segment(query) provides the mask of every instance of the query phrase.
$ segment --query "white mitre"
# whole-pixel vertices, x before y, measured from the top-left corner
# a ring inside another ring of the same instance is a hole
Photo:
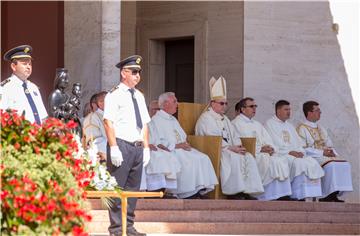
[[[227,98],[226,91],[226,82],[224,77],[220,76],[217,80],[213,77],[211,78],[209,82],[210,92],[210,96],[211,100],[221,99],[225,99]]]

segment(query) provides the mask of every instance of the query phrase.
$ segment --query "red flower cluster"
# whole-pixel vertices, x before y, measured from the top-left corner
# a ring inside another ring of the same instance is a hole
[[[1,220],[1,230],[10,234],[19,232],[19,227],[25,225],[34,232],[38,233],[37,228],[48,226],[48,230],[54,235],[71,233],[75,235],[88,235],[84,230],[84,221],[91,221],[91,217],[82,207],[85,197],[84,189],[90,182],[94,175],[89,169],[89,162],[85,157],[75,158],[74,154],[78,152],[78,145],[71,131],[77,123],[69,121],[66,125],[60,120],[53,118],[49,118],[40,126],[26,121],[23,116],[19,116],[13,111],[1,111],[1,139],[2,163],[0,167],[2,187],[0,192],[3,216]],[[56,171],[53,166],[55,162],[63,168],[64,172],[69,171],[70,179],[64,180],[56,177]],[[38,168],[49,168],[45,170],[55,173],[50,175],[42,172]],[[27,166],[22,172],[18,170],[25,161]],[[18,160],[21,164],[14,166],[14,158]],[[31,162],[34,157],[39,159]],[[38,170],[33,172],[30,167]],[[28,155],[24,160],[24,155]],[[45,160],[40,158],[50,158]]]

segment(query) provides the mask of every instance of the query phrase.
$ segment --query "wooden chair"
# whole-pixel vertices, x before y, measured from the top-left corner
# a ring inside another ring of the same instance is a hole
[[[185,103],[178,103],[178,120],[181,126],[184,130],[187,135],[194,135],[195,133],[195,126],[197,121],[199,117],[206,108],[206,104],[192,103],[187,103],[183,102]]]
[[[251,153],[255,158],[256,150],[256,138],[254,137],[243,137],[242,139],[241,137],[242,146],[246,148],[247,152]]]
[[[193,147],[209,156],[210,158],[215,171],[215,173],[219,182],[219,184],[215,186],[215,190],[210,193],[210,198],[216,199],[225,198],[222,193],[220,183],[220,167],[222,139],[220,136],[203,136],[189,135],[187,136],[189,144]]]
[[[195,135],[195,129],[196,123],[199,117],[207,106],[205,104],[189,103],[178,103],[178,120],[181,126],[187,134],[188,141],[192,147],[193,147],[209,156],[213,165],[216,175],[220,184],[215,187],[215,190],[210,193],[210,197],[216,199],[224,198],[224,195],[222,193],[220,183],[220,167],[222,140],[221,136],[199,136]]]

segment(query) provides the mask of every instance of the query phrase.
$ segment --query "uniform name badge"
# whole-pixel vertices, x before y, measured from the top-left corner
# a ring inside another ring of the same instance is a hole
[[[33,91],[35,92],[33,92],[35,96],[38,96],[37,92]]]

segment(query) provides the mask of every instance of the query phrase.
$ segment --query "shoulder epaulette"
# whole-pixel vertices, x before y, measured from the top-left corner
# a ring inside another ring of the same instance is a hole
[[[136,89],[137,91],[143,95],[144,95],[143,91],[139,89]]]
[[[109,93],[111,93],[115,91],[117,89],[118,89],[119,86],[117,86],[113,87],[113,88],[109,90]]]
[[[9,82],[10,82],[10,78],[7,79],[3,81],[1,81],[1,86],[3,86]]]

